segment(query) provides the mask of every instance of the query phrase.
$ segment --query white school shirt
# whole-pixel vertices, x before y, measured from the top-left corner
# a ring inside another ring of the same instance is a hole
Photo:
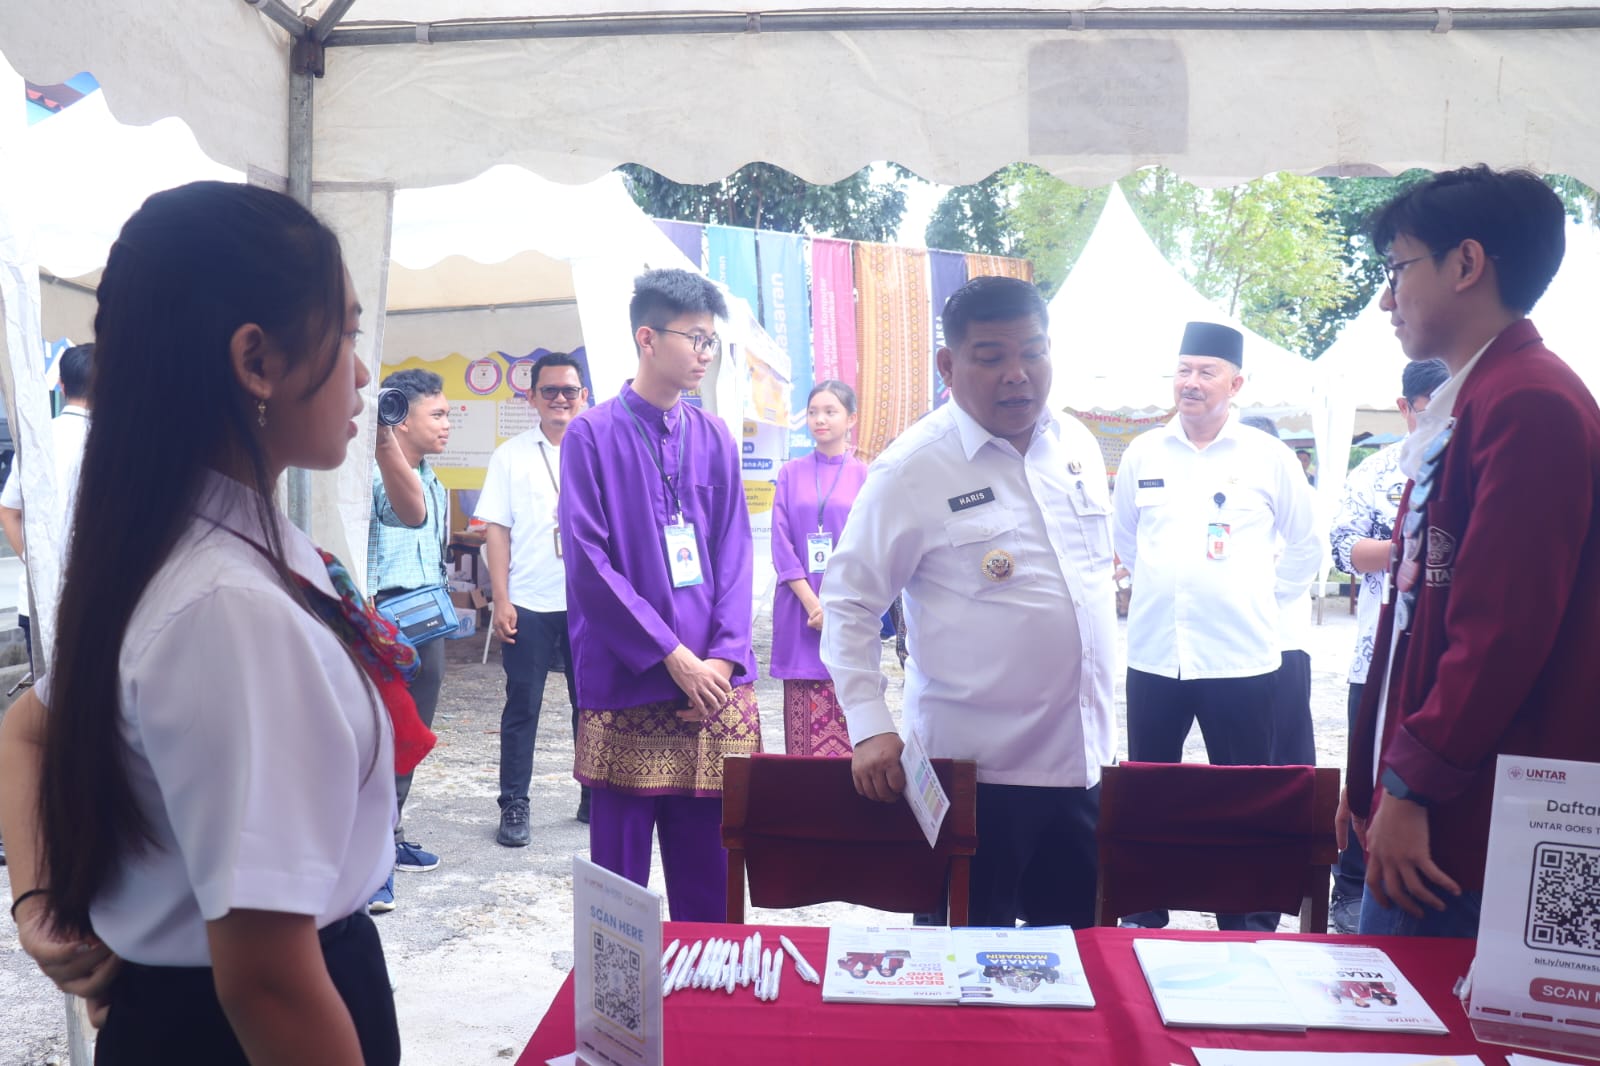
[[[932,756],[976,760],[979,782],[1027,786],[1092,787],[1112,755],[1116,615],[1105,469],[1097,443],[1080,422],[1043,417],[1025,454],[988,433],[952,401],[908,429],[873,464],[820,587],[824,616],[820,655],[835,683],[853,744],[895,728],[883,695],[887,684],[880,668],[879,618],[902,589],[908,648],[904,720]]]
[[[52,454],[56,475],[57,500],[60,508],[57,520],[64,549],[69,535],[84,447],[89,424],[89,411],[79,404],[66,404],[51,422]],[[23,510],[20,464],[14,460],[0,493],[0,505],[15,510]],[[18,573],[17,600],[19,615],[29,615],[27,582],[28,577],[25,565]]]
[[[133,795],[154,839],[141,852],[127,856],[90,906],[94,931],[119,957],[150,966],[210,966],[205,924],[239,908],[315,916],[318,929],[362,908],[392,871],[395,810],[393,734],[382,704],[332,632],[292,601],[263,555],[234,532],[262,541],[254,493],[229,478],[210,474],[194,521],[144,592],[131,619],[119,656],[121,723]],[[274,511],[290,569],[332,596],[326,569],[309,539]],[[46,677],[38,693],[48,707],[51,685]]]
[[[1131,441],[1118,468],[1114,529],[1117,551],[1133,582],[1127,630],[1129,668],[1169,678],[1194,679],[1256,676],[1277,670],[1281,663],[1280,621],[1286,606],[1306,595],[1323,558],[1315,523],[1312,491],[1295,456],[1277,440],[1241,423],[1231,413],[1216,439],[1200,450],[1187,439],[1178,418]],[[1208,558],[1209,527],[1215,522],[1227,526],[1228,544],[1224,559]]]
[[[509,599],[516,606],[533,612],[563,612],[567,609],[564,562],[555,555],[556,513],[560,472],[560,449],[546,438],[542,429],[536,426],[499,445],[492,454],[474,514],[477,519],[510,529]]]

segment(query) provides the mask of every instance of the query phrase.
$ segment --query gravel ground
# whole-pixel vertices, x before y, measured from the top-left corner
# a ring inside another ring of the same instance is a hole
[[[503,675],[495,648],[482,664],[483,638],[450,642],[449,669],[435,725],[440,744],[418,771],[406,812],[407,835],[443,857],[440,867],[428,873],[397,875],[397,911],[377,917],[394,982],[407,1062],[416,1066],[473,1066],[514,1061],[572,964],[571,856],[587,853],[587,828],[574,819],[579,789],[570,776],[573,748],[562,678],[553,675],[547,689],[535,764],[531,818],[533,845],[511,850],[495,844],[499,712],[503,699]],[[62,1001],[21,952],[8,922],[0,934],[0,1066],[37,1066],[65,1062]],[[1323,622],[1312,631],[1313,703],[1319,765],[1344,765],[1346,675],[1356,627],[1342,600],[1331,600]],[[750,922],[817,924],[882,917],[881,913],[839,903],[789,911],[749,910]],[[782,751],[781,683],[764,679],[758,686],[766,751]],[[890,645],[885,647],[892,705],[898,707],[901,677]],[[764,663],[770,638],[770,615],[763,612],[757,623],[758,656]],[[1213,928],[1210,915],[1178,913],[1173,925],[1186,928]],[[1199,730],[1194,729],[1185,755],[1190,761],[1204,761]],[[9,900],[9,879],[0,867],[0,889]],[[1125,748],[1118,678],[1119,738]],[[662,884],[658,864],[651,883]]]

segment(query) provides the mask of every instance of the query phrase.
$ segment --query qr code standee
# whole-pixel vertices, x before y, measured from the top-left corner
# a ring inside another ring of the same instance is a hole
[[[1600,848],[1543,842],[1536,846],[1533,859],[1525,941],[1529,948],[1600,957]]]
[[[601,928],[593,928],[592,933],[593,963],[593,1000],[596,1014],[635,1037],[642,1037],[644,1024],[642,1013],[642,956],[633,946],[611,935]]]

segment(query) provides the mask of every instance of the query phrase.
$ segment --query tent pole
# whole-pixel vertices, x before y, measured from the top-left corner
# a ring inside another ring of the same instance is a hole
[[[320,46],[306,47],[307,42],[303,39],[296,42],[291,51],[287,123],[288,147],[287,194],[309,209],[311,205],[312,159],[313,82],[321,56]],[[309,533],[311,526],[311,487],[309,471],[291,466],[287,472],[287,513],[295,526]]]
[[[890,31],[1100,30],[1105,31],[1196,31],[1329,30],[1422,32],[1575,29],[1600,28],[1600,7],[1507,10],[1464,10],[1435,7],[1411,9],[1353,11],[1344,9],[1291,11],[1098,9],[1083,11],[968,10],[956,12],[890,11],[793,12],[614,17],[569,17],[480,20],[464,19],[428,23],[399,21],[331,28],[322,37],[328,47],[429,43],[434,44],[526,39],[555,39],[708,34],[744,35],[749,34]]]

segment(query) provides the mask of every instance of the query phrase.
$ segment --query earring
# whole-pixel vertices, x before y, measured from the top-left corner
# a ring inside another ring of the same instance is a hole
[[[267,426],[267,401],[263,399],[258,401],[257,408],[257,419],[259,427],[264,428]]]

